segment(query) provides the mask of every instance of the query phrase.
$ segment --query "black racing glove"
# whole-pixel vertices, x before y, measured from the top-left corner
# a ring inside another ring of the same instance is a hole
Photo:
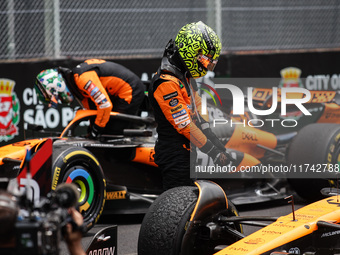
[[[215,165],[224,166],[228,165],[231,161],[235,161],[234,160],[230,155],[230,154],[225,151],[220,152],[216,157],[215,156],[214,163]]]
[[[216,146],[210,141],[208,140],[207,142],[200,150],[205,153],[209,155],[213,160],[214,164],[217,164],[222,166],[227,165],[231,162],[229,161],[234,161],[234,159],[227,153],[225,149],[223,150],[222,150]]]
[[[225,149],[224,145],[221,141],[211,129],[210,126],[210,124],[206,122],[207,123],[205,123],[201,125],[201,129],[202,131],[209,140],[216,146],[221,150],[224,151]]]
[[[99,125],[93,124],[91,128],[90,127],[89,138],[96,138],[103,132],[104,128],[97,126]]]

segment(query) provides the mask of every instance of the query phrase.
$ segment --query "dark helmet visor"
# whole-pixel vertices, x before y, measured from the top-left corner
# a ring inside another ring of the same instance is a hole
[[[204,68],[205,68],[209,71],[213,71],[214,69],[217,64],[218,60],[214,60],[204,55],[199,54],[197,58],[199,63],[201,63]]]

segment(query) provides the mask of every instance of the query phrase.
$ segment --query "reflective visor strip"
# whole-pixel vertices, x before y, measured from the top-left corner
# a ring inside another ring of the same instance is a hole
[[[205,42],[207,46],[208,50],[208,55],[211,55],[211,57],[215,57],[214,56],[216,52],[215,46],[214,45],[206,29],[207,28],[202,25],[203,24],[198,24],[198,28],[200,29],[202,33],[203,39]]]
[[[200,63],[209,71],[213,71],[218,61],[219,60],[213,60],[210,58],[204,55],[198,55],[198,57],[197,58]]]
[[[50,102],[51,98],[51,94],[50,96],[49,94],[46,90],[41,83],[37,77],[36,79],[36,86],[40,92],[43,97],[44,97],[47,102]]]

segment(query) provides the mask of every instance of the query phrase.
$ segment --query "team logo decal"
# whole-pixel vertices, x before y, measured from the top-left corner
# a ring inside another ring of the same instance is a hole
[[[19,112],[20,108],[20,104],[17,95],[13,90],[16,83],[12,80],[6,79],[0,79],[0,141],[6,141],[10,140],[14,138],[14,136],[18,135],[18,128],[17,126],[19,122],[20,116]]]

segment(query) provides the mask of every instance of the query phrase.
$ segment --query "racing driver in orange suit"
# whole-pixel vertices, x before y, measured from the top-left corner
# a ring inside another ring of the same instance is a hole
[[[127,128],[129,123],[122,120],[109,121],[111,111],[122,113],[135,115],[144,98],[145,85],[142,82],[133,72],[123,66],[116,63],[98,59],[89,59],[74,67],[72,71],[66,68],[52,69],[45,70],[38,74],[36,81],[36,88],[40,101],[52,104],[56,104],[60,102],[70,104],[74,96],[78,99],[86,109],[97,109],[97,115],[95,120],[90,129],[90,136],[95,137],[102,133],[111,134],[120,134],[124,128]]]
[[[193,167],[196,159],[195,147],[198,147],[202,152],[206,153],[213,159],[215,164],[227,164],[231,159],[218,139],[212,132],[207,121],[198,112],[201,108],[200,98],[197,92],[197,85],[194,79],[204,76],[208,70],[212,71],[216,64],[220,54],[221,46],[220,40],[214,31],[202,22],[198,22],[188,24],[182,28],[177,35],[175,41],[170,40],[165,50],[161,65],[156,74],[153,78],[149,90],[149,95],[150,101],[154,109],[155,119],[158,124],[157,128],[158,138],[155,147],[155,162],[162,171],[163,185],[164,190],[179,186],[192,184],[190,177],[190,167]]]

